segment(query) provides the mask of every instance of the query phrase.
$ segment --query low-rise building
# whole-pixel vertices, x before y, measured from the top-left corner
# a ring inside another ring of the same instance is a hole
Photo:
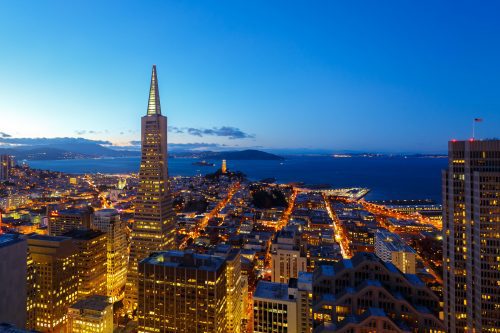
[[[99,295],[95,295],[79,301],[71,306],[68,310],[68,333],[113,333],[113,306],[108,297]]]

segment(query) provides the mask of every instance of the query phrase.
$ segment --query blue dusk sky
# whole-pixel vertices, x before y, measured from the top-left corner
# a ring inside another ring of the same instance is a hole
[[[126,146],[139,139],[140,117],[146,113],[147,99],[152,64],[157,64],[162,110],[171,125],[169,141],[175,143],[204,143],[232,147],[260,147],[272,149],[321,149],[329,151],[444,152],[450,138],[465,139],[471,136],[472,120],[476,117],[485,118],[476,129],[479,138],[500,137],[500,1],[118,1],[0,1],[0,141],[27,138],[79,137]]]

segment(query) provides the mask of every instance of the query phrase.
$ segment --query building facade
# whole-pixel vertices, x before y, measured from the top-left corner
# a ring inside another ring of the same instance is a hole
[[[449,141],[448,169],[443,172],[443,232],[444,302],[445,323],[449,332],[498,332],[500,328],[500,249],[500,140]]]
[[[332,265],[324,265],[315,270],[313,277],[313,300],[314,332],[409,332],[426,332],[430,333],[445,332],[443,323],[439,320],[440,300],[415,274],[404,274],[391,263],[386,263],[374,254],[359,252],[350,259],[344,259]]]
[[[155,253],[140,262],[139,271],[138,326],[138,332],[143,333],[157,332],[161,333],[174,332],[184,333],[207,332],[220,333],[227,332],[226,310],[227,302],[226,261],[218,256],[193,253],[189,251],[177,251],[176,250]]]
[[[91,212],[86,209],[68,209],[70,210],[51,211],[48,215],[48,229],[49,235],[54,236],[61,236],[70,231],[75,229],[80,230],[85,230],[90,228],[91,216]]]
[[[126,290],[126,304],[129,309],[133,309],[137,303],[138,274],[137,270],[139,262],[155,251],[172,249],[176,247],[176,234],[175,215],[172,204],[172,197],[168,178],[167,155],[167,118],[161,114],[160,99],[156,69],[153,65],[147,113],[141,120],[141,138],[142,142],[141,161],[139,175],[139,183],[135,205],[135,213],[132,231],[131,244]]]
[[[281,230],[277,235],[271,246],[272,282],[287,283],[290,278],[297,278],[300,271],[307,271],[307,257],[304,250],[300,245],[300,239],[295,232],[287,230]]]
[[[226,261],[226,274],[227,296],[226,316],[227,326],[227,333],[241,333],[242,329],[243,311],[244,311],[243,292],[242,288],[243,284],[241,270],[241,255],[239,249],[234,248],[234,249],[226,245],[219,245],[213,255],[219,256]]]
[[[10,175],[10,170],[14,165],[14,157],[12,156],[7,155],[3,154],[4,155],[0,155],[0,181],[3,181],[8,179]]]
[[[92,228],[105,233],[106,237],[107,272],[106,276],[107,280],[106,284],[107,290],[106,295],[110,297],[113,302],[115,302],[123,299],[127,274],[128,254],[128,249],[126,229],[126,222],[122,221],[117,210],[113,209],[104,209],[95,212],[92,224]]]
[[[385,229],[378,229],[375,233],[375,251],[376,255],[386,262],[390,262],[396,266],[403,273],[416,274],[416,253],[414,249],[406,244],[400,236]]]
[[[76,248],[77,252],[76,263],[78,275],[78,299],[81,300],[93,295],[106,295],[107,291],[106,285],[107,281],[107,241],[106,234],[97,230],[73,230],[65,234],[66,237],[71,237]]]
[[[254,316],[253,333],[260,333],[274,332],[285,333],[297,333],[297,307],[296,300],[293,296],[295,292],[294,288],[289,288],[288,284],[282,283],[264,281],[260,281],[257,285],[253,300],[254,304]]]
[[[71,238],[65,237],[37,235],[33,235],[28,238],[28,247],[30,255],[32,259],[35,273],[35,330],[45,332],[65,332],[67,325],[67,313],[69,306],[77,300],[78,284],[78,279],[76,261],[77,253]]]
[[[68,308],[68,333],[113,333],[113,306],[108,297],[104,296],[94,295],[79,301]]]
[[[0,322],[8,323],[20,328],[25,327],[28,321],[27,308],[28,289],[27,282],[28,269],[27,264],[27,258],[28,250],[26,240],[17,235],[11,234],[0,234]]]

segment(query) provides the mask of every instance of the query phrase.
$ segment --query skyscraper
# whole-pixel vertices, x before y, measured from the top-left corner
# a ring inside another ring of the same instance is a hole
[[[80,230],[85,230],[90,228],[90,223],[92,216],[91,212],[87,209],[70,209],[66,210],[54,211],[49,212],[48,217],[48,227],[49,235],[54,236],[61,236],[65,233],[69,231],[77,229]]]
[[[71,237],[77,250],[76,264],[78,275],[78,299],[81,300],[93,295],[106,295],[107,290],[106,286],[107,278],[107,255],[106,251],[107,241],[106,234],[97,230],[77,230],[75,229],[65,234],[66,237]]]
[[[13,164],[13,157],[8,155],[0,155],[0,181],[8,179],[10,172],[11,165]]]
[[[77,256],[76,249],[71,238],[66,237],[34,235],[28,238],[28,246],[30,255],[33,261],[35,272],[36,293],[35,294],[35,316],[36,318],[35,329],[44,332],[64,332],[66,328],[67,318],[67,313],[69,306],[77,300],[78,280],[77,269],[75,261]]]
[[[191,251],[173,251],[158,252],[140,262],[139,269],[138,332],[147,333],[157,332],[162,333],[177,332],[181,333],[202,332],[220,333],[228,332],[226,315],[227,301],[226,260],[215,255],[197,254]]]
[[[127,272],[127,261],[128,255],[127,251],[126,226],[126,222],[121,219],[117,210],[113,209],[104,209],[95,212],[92,224],[92,228],[99,230],[106,233],[107,237],[107,294],[113,302],[123,299],[125,285]]]
[[[132,235],[126,290],[126,304],[129,309],[136,307],[137,301],[138,262],[149,256],[151,252],[175,248],[175,215],[173,210],[171,193],[168,178],[167,155],[167,118],[161,114],[160,101],[156,69],[154,64],[152,71],[147,114],[141,118],[141,129],[142,151],[139,175],[139,183],[135,207],[135,214]]]
[[[498,332],[500,317],[500,203],[500,140],[449,141],[448,170],[443,171],[443,229],[444,303],[445,323],[448,332]]]

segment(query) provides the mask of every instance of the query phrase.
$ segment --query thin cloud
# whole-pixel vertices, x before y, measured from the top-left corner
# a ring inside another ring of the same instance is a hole
[[[75,144],[90,143],[102,145],[112,145],[111,141],[103,140],[94,140],[82,138],[65,137],[47,138],[44,137],[40,138],[20,138],[4,137],[0,137],[0,143],[8,144],[13,145],[17,145],[38,146],[43,145],[66,144]]]
[[[181,134],[186,133],[190,135],[199,137],[210,136],[226,137],[229,139],[238,139],[255,138],[255,135],[247,133],[238,128],[234,127],[226,126],[221,127],[205,128],[195,128],[191,127],[187,128],[169,127],[169,132],[177,133]]]
[[[75,132],[77,135],[94,134],[101,134],[103,133],[102,131],[86,130],[75,130]],[[109,132],[106,130],[105,130],[104,133],[105,133]]]

